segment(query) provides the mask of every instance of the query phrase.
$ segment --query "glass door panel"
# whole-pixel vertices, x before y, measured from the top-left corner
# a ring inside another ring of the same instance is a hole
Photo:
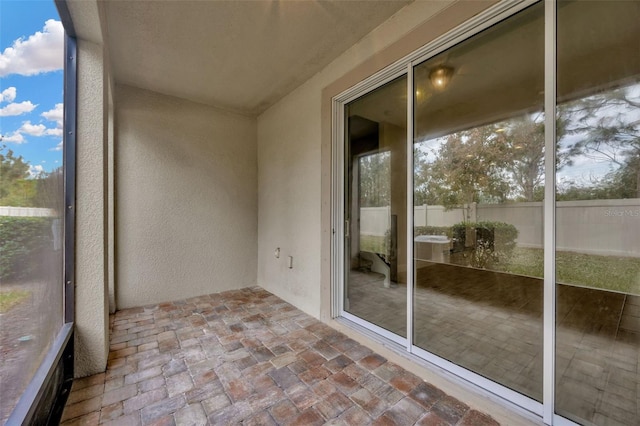
[[[544,181],[544,118],[543,111],[544,61],[544,33],[543,4],[537,4],[434,57],[414,67],[415,116],[414,151],[414,278],[413,324],[415,345],[538,401],[542,400],[542,361],[543,241],[542,224]]]
[[[345,245],[345,278],[344,311],[354,315],[402,337],[406,337],[407,290],[406,285],[406,217],[407,157],[406,153],[407,137],[407,77],[403,76],[392,81],[345,106],[346,139],[345,150],[345,224],[346,228]]]
[[[637,424],[640,405],[640,82],[640,2],[558,2],[557,75],[558,88],[556,243],[556,387],[555,406],[557,413],[579,423],[600,425]]]

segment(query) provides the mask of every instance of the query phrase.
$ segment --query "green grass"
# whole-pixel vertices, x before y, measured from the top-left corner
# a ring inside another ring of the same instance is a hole
[[[19,304],[30,295],[30,292],[21,290],[16,290],[12,291],[0,292],[0,313],[4,313],[8,311],[13,307]]]
[[[360,235],[360,251],[375,253],[388,254],[385,246],[385,237],[383,236],[364,235]]]
[[[635,294],[640,294],[640,258],[592,255],[572,252],[556,252],[557,282]],[[536,277],[543,277],[543,249],[516,248],[510,261],[504,268],[506,272]]]
[[[557,282],[634,294],[640,294],[640,258],[594,255],[571,252],[557,252],[556,256],[557,274]],[[515,274],[543,278],[543,250],[530,248],[516,248],[509,262],[500,269],[506,272]],[[386,253],[384,236],[360,235],[360,250],[376,253]]]

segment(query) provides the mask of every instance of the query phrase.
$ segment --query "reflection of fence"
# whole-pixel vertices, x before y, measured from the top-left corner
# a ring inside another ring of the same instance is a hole
[[[640,256],[640,199],[626,199],[624,200],[598,200],[557,202],[556,221],[558,250],[605,255]],[[498,221],[514,225],[519,231],[517,242],[520,247],[543,248],[543,203],[539,202],[472,206],[468,209],[459,208],[447,210],[442,206],[416,206],[414,210],[414,226],[451,226],[464,220],[468,214],[470,221]],[[368,235],[383,235],[388,226],[389,208],[385,207],[361,208],[360,233]]]
[[[375,207],[361,208],[360,213],[360,233],[365,235],[384,236],[386,231],[390,228],[390,209],[389,205],[384,207]]]
[[[44,208],[20,207],[14,207],[0,206],[0,216],[25,217],[51,217],[55,216],[55,215],[52,209]]]

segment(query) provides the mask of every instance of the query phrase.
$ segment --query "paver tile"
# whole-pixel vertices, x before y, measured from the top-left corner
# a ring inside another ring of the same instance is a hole
[[[95,411],[88,414],[80,416],[81,417],[76,417],[63,423],[66,426],[89,426],[98,424],[100,417],[100,411]]]
[[[277,423],[275,421],[267,411],[260,411],[249,418],[243,422],[243,426],[277,426]]]
[[[340,392],[334,392],[319,402],[316,406],[319,412],[327,419],[332,419],[337,417],[347,410],[355,405],[353,401]]]
[[[308,426],[321,425],[325,422],[323,418],[315,409],[311,408],[296,416],[291,420],[286,422],[285,425],[290,426]]]
[[[194,404],[188,405],[178,410],[174,415],[175,421],[177,425],[203,425],[207,423],[207,417],[203,408],[201,404],[196,403]]]
[[[293,403],[289,399],[285,399],[271,407],[269,411],[271,415],[278,424],[281,424],[288,420],[293,418],[299,414],[299,411]]]
[[[409,397],[413,399],[421,405],[426,409],[430,409],[433,405],[445,395],[443,391],[430,384],[424,382],[419,384],[410,392]]]
[[[72,404],[99,396],[100,396],[104,393],[105,387],[104,383],[98,383],[100,384],[91,385],[72,392],[67,400],[68,404]]]
[[[463,403],[456,399],[449,396],[445,396],[441,399],[433,406],[431,411],[437,414],[446,421],[451,422],[449,423],[453,424],[457,423],[464,415],[469,408],[466,404]]]
[[[498,424],[489,416],[474,410],[362,345],[259,288],[250,288],[116,312],[109,320],[113,331],[107,372],[75,381],[63,415],[63,425],[80,424],[149,425],[234,424],[257,425],[346,425],[397,424],[491,426]]]
[[[461,426],[496,426],[500,424],[497,421],[488,415],[475,410],[469,410],[465,415],[462,420],[459,424]]]
[[[66,406],[62,417],[62,421],[69,420],[94,412],[99,411],[101,407],[102,397],[97,395],[96,397],[86,400],[81,401],[74,404],[71,404]]]
[[[121,388],[114,389],[104,393],[102,397],[102,406],[106,406],[125,400],[134,396],[137,394],[137,388],[136,384],[125,385]]]
[[[228,397],[224,394],[219,394],[212,397],[206,399],[202,401],[202,405],[207,415],[210,415],[218,411],[219,411],[228,406],[232,404]]]
[[[123,415],[123,403],[119,402],[114,404],[104,407],[100,410],[100,422],[110,421],[119,417]]]
[[[133,397],[123,401],[123,412],[126,414],[136,412],[147,406],[152,404],[163,399],[167,398],[167,390],[164,388],[157,388],[159,389],[152,390],[148,392],[139,394]]]

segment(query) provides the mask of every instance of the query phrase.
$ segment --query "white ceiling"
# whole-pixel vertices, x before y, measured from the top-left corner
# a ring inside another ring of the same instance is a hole
[[[115,84],[126,84],[223,108],[228,110],[251,115],[259,114],[318,72],[369,32],[413,0],[320,1],[316,0],[205,1],[109,0],[102,4],[109,50]]]

